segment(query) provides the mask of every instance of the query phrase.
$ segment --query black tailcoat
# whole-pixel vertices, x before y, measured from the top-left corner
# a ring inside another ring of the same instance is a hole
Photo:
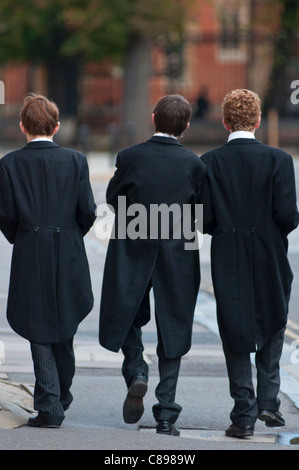
[[[95,205],[89,179],[89,172],[86,158],[78,152],[62,148],[51,141],[36,141],[28,144],[22,149],[9,153],[0,160],[0,226],[1,230],[10,243],[14,244],[13,251],[7,313],[8,322],[17,333],[34,343],[54,343],[68,340],[74,335],[79,323],[92,309],[93,303],[89,269],[83,238],[93,224],[95,217]]]
[[[145,238],[131,239],[127,237],[123,239],[112,238],[109,243],[105,267],[102,291],[100,319],[100,343],[109,350],[116,351],[120,349],[137,314],[141,325],[146,323],[150,317],[148,298],[144,298],[150,283],[153,287],[156,312],[162,336],[163,344],[167,357],[180,357],[190,349],[194,309],[200,281],[199,258],[198,250],[185,250],[185,238],[173,239],[150,238],[147,233]],[[127,208],[133,204],[142,204],[149,214],[151,205],[165,204],[169,207],[173,204],[189,204],[193,206],[199,202],[200,191],[205,174],[205,167],[198,156],[184,148],[176,139],[155,136],[146,142],[121,151],[117,158],[117,169],[107,188],[107,203],[112,205],[118,211],[118,196],[125,196]],[[116,216],[116,231],[118,234],[119,224]],[[126,221],[127,227],[130,222],[128,217]]]
[[[207,166],[207,181],[203,193],[205,231],[212,235],[211,254],[212,274],[217,305],[217,313],[221,336],[233,350],[246,352],[255,351],[256,347],[261,348],[272,335],[286,325],[289,300],[293,275],[287,258],[288,234],[298,226],[298,216],[293,161],[290,155],[278,149],[267,146],[254,139],[234,139],[225,145],[202,156],[202,160]]]

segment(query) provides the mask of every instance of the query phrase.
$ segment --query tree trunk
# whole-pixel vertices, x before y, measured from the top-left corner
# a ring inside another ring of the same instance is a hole
[[[47,68],[48,78],[48,97],[56,103],[59,109],[61,126],[59,132],[55,138],[55,139],[59,144],[68,146],[76,143],[77,139],[77,130],[78,94],[78,66],[75,62],[54,58],[49,60]]]
[[[48,62],[48,95],[58,106],[62,115],[69,117],[77,117],[77,108],[78,92],[77,88],[78,76],[78,67],[76,63],[61,59],[53,58]]]
[[[140,36],[138,37],[132,37],[125,57],[124,74],[124,98],[123,119],[122,140],[123,145],[131,145],[149,138],[151,131],[151,113],[149,99],[149,84],[151,73],[151,45],[149,40]]]

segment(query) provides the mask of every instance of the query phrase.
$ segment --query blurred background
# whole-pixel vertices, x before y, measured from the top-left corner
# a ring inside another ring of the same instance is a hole
[[[5,104],[0,106],[0,145],[13,146],[24,139],[18,129],[19,115],[26,92],[44,93],[58,104],[61,115],[61,129],[55,140],[61,144],[80,148],[84,151],[111,151],[149,138],[152,133],[151,113],[156,102],[165,94],[176,93],[184,95],[192,104],[193,114],[190,128],[184,137],[184,144],[192,146],[214,146],[225,142],[226,134],[221,123],[221,103],[226,93],[234,88],[248,88],[258,92],[263,102],[263,122],[256,136],[265,143],[299,148],[299,106],[291,97],[298,96],[290,84],[299,79],[299,2],[292,0],[46,0],[0,0],[0,78],[5,86]]]

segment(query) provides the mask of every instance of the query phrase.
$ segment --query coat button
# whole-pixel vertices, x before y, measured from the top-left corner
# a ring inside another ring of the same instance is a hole
[[[251,232],[254,233],[255,231],[255,227],[252,227]]]
[[[236,228],[233,228],[232,231],[232,233],[236,233]]]
[[[34,230],[36,232],[40,231],[39,230],[39,227],[35,227]]]
[[[57,227],[56,230],[58,232],[60,232],[60,227]]]

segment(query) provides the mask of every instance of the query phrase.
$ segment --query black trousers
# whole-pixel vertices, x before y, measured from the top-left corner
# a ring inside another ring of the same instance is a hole
[[[166,420],[174,423],[177,419],[182,409],[180,405],[175,403],[175,399],[177,383],[181,362],[181,358],[166,358],[158,321],[156,316],[157,335],[158,339],[157,350],[159,374],[160,379],[155,391],[155,393],[158,403],[153,406],[153,414],[156,420]],[[149,293],[151,286],[149,286],[145,295],[144,299],[133,324],[123,344],[122,349],[124,356],[122,371],[125,380],[128,387],[133,377],[138,373],[143,373],[148,380],[148,366],[144,359],[143,355],[144,347],[142,341],[142,332],[141,328],[149,321],[150,316],[149,297]]]
[[[234,401],[234,406],[230,415],[233,424],[240,426],[254,425],[257,419],[259,411],[264,410],[278,411],[280,405],[280,401],[278,395],[280,388],[280,379],[279,364],[282,352],[285,328],[278,332],[259,350],[255,354],[255,361],[257,373],[257,388],[255,392],[252,380],[252,366],[250,358],[250,353],[240,353],[232,352],[227,344],[223,343],[223,349],[225,355],[230,387],[230,393]]]
[[[73,398],[70,390],[75,371],[75,358],[73,348],[73,338],[68,341],[55,344],[39,344],[31,343],[31,350],[34,368],[35,378],[34,401],[34,409],[37,410],[47,424],[61,424],[64,418],[64,412],[69,406]]]

